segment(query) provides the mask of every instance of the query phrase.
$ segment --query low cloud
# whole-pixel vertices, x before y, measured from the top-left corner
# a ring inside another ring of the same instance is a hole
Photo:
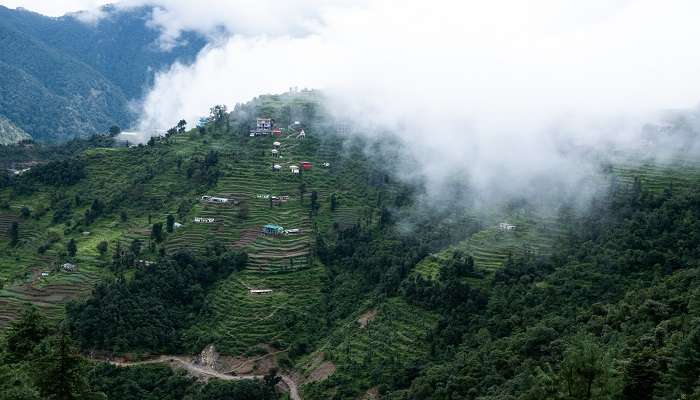
[[[642,125],[658,120],[661,110],[695,108],[700,96],[700,53],[693,51],[700,29],[695,19],[700,13],[700,3],[689,1],[624,1],[594,0],[576,3],[545,0],[531,2],[505,1],[389,1],[333,2],[306,0],[284,2],[204,0],[198,2],[161,0],[146,2],[157,7],[151,23],[162,31],[161,44],[165,49],[176,43],[182,30],[197,30],[213,39],[192,65],[177,65],[158,75],[153,89],[143,100],[141,130],[165,129],[182,117],[193,122],[214,104],[232,105],[265,93],[281,93],[293,86],[324,89],[334,114],[372,129],[360,129],[366,134],[390,131],[402,138],[412,164],[409,175],[426,177],[430,190],[436,192],[462,178],[466,186],[497,197],[556,190],[575,197],[598,168],[586,149],[630,148],[640,145]],[[118,3],[122,7],[145,4],[135,0],[125,0]]]

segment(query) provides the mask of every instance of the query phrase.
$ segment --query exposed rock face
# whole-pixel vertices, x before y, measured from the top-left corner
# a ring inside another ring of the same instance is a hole
[[[13,124],[7,119],[4,117],[0,116],[0,145],[6,145],[16,143],[22,140],[31,139],[31,136],[21,129]]]
[[[219,354],[216,350],[214,345],[210,343],[199,355],[195,361],[196,364],[215,370],[219,359]]]

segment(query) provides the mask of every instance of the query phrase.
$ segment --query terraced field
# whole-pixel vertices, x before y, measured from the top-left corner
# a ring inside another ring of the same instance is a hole
[[[295,321],[315,318],[314,311],[320,301],[321,279],[324,270],[320,265],[307,268],[279,273],[260,273],[254,268],[231,276],[219,284],[211,298],[213,313],[201,324],[206,324],[213,334],[220,350],[230,354],[240,354],[254,346],[278,340],[286,344],[292,335],[290,328]],[[250,289],[271,289],[272,293],[260,294],[251,294]]]
[[[322,398],[329,394],[323,394],[325,384],[332,388],[334,379],[341,383],[344,379],[335,375],[350,374],[355,381],[367,380],[373,369],[383,370],[387,365],[398,363],[404,365],[426,359],[429,352],[427,337],[434,327],[438,319],[437,315],[408,304],[400,298],[391,298],[376,307],[370,307],[349,319],[347,323],[334,331],[313,355],[309,355],[306,365],[310,368],[301,372],[306,376],[312,374],[313,360],[320,357],[330,361],[337,366],[338,372],[331,376],[328,382],[308,383],[302,387],[302,394],[312,392],[314,398]]]
[[[550,253],[552,245],[557,237],[562,234],[562,228],[553,217],[547,217],[531,214],[527,215],[517,215],[502,219],[517,226],[514,231],[502,231],[498,228],[497,219],[492,220],[490,226],[475,233],[460,243],[445,250],[430,256],[420,262],[415,268],[414,272],[431,279],[436,279],[440,270],[440,266],[451,257],[454,251],[458,250],[473,257],[476,271],[488,276],[501,267],[510,255],[515,256],[527,253],[536,255]],[[471,278],[469,282],[479,284],[479,279]]]
[[[697,185],[700,181],[700,163],[696,160],[678,160],[662,162],[658,161],[643,163],[636,162],[633,160],[624,160],[619,163],[612,166],[612,171],[613,175],[619,178],[620,184],[632,184],[635,178],[639,178],[644,188],[653,191],[661,191],[671,186],[680,188],[692,185]]]

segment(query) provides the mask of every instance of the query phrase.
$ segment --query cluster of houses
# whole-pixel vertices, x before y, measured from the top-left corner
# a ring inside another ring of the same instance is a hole
[[[280,137],[282,133],[281,129],[274,126],[274,119],[270,118],[256,118],[256,124],[254,128],[249,131],[249,137],[266,136],[270,135],[276,137]],[[294,121],[288,128],[290,132],[297,132],[296,139],[305,139],[305,132],[300,121]]]
[[[274,120],[270,118],[256,118],[256,127],[250,130],[250,137],[271,135],[277,137],[281,136],[281,129],[277,128],[274,128]]]
[[[255,198],[262,199],[270,199],[273,205],[279,205],[288,201],[289,201],[290,197],[289,195],[280,195],[278,196],[266,194],[258,194]]]

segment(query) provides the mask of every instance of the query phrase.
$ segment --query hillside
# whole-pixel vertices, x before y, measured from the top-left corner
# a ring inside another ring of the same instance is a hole
[[[260,97],[224,115],[214,113],[203,127],[173,133],[137,147],[116,147],[108,136],[52,148],[16,146],[4,156],[32,166],[28,172],[0,181],[0,280],[0,323],[13,329],[28,302],[53,322],[65,320],[76,343],[96,362],[111,358],[111,364],[99,364],[90,381],[115,398],[137,398],[158,393],[146,376],[158,377],[161,390],[177,381],[161,364],[196,375],[249,379],[276,372],[282,382],[270,381],[265,385],[309,399],[599,398],[652,399],[691,393],[680,370],[700,372],[700,360],[694,355],[697,317],[698,239],[700,168],[692,159],[676,158],[663,163],[627,153],[603,166],[609,188],[585,210],[573,210],[564,202],[558,210],[543,210],[524,201],[490,205],[488,210],[472,208],[459,197],[448,208],[432,210],[419,201],[423,188],[394,180],[382,142],[336,134],[336,123],[324,112],[322,95],[313,91]],[[256,117],[273,117],[282,135],[249,137]],[[587,379],[577,366],[591,367],[591,394],[566,391]],[[141,387],[139,394],[116,394],[113,384],[127,376],[130,387]],[[278,235],[262,233],[265,224],[277,224],[290,232]],[[305,161],[313,166],[297,175],[289,168]],[[225,203],[208,202],[203,196],[227,198]]]
[[[204,45],[203,39],[187,33],[183,39],[183,45],[166,52],[159,49],[156,43],[159,33],[147,25],[150,8],[141,8],[123,12],[105,7],[107,17],[95,25],[84,23],[72,16],[50,18],[24,10],[11,10],[0,5],[0,108],[3,116],[38,140],[51,141],[62,141],[104,132],[112,125],[128,127],[135,118],[129,108],[129,101],[140,98],[151,84],[155,73],[176,61],[189,62]]]

